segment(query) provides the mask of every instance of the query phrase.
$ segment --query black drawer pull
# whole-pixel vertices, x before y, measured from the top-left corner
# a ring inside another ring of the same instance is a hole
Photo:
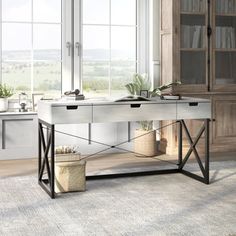
[[[190,101],[189,106],[198,106],[198,102],[191,102]]]
[[[69,110],[74,110],[78,109],[78,106],[74,105],[76,106],[66,106],[66,109]]]
[[[131,108],[140,108],[141,106],[141,104],[130,104]]]

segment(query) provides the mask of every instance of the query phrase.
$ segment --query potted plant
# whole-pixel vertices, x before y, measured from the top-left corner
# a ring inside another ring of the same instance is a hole
[[[0,112],[4,112],[8,110],[8,98],[12,96],[13,94],[13,90],[12,88],[2,84],[0,84]]]
[[[151,92],[151,83],[147,77],[146,75],[134,74],[133,76],[133,80],[132,82],[125,85],[126,88],[131,95],[140,95],[140,91],[143,90],[148,90],[149,92],[149,96],[152,97],[161,96],[163,90],[169,89],[182,83],[179,81],[174,82],[162,85],[156,88],[154,88]]]
[[[157,148],[156,137],[156,130],[153,130],[153,121],[139,121],[138,123],[140,124],[140,128],[135,130],[134,149],[135,154],[136,152],[136,156],[140,156],[151,157],[156,155]],[[180,84],[180,82],[179,81],[167,84],[162,85],[156,88],[151,91],[151,83],[147,77],[139,74],[135,74],[133,77],[133,81],[125,86],[128,91],[131,95],[140,95],[140,91],[143,90],[147,90],[149,91],[149,95],[150,97],[161,96],[162,91],[170,88],[173,86]]]

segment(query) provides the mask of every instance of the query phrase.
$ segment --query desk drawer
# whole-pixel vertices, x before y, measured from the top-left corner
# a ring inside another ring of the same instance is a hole
[[[93,109],[93,123],[116,122],[132,121],[155,120],[167,120],[176,119],[176,104],[169,104],[126,104],[119,105],[121,104],[113,105],[95,105]]]
[[[52,115],[51,119],[53,124],[70,124],[87,123],[91,123],[92,121],[92,106],[80,106],[74,105],[76,106],[56,106],[51,108],[51,115]]]
[[[211,104],[209,103],[189,102],[191,103],[181,103],[177,104],[177,119],[198,119],[211,118]]]

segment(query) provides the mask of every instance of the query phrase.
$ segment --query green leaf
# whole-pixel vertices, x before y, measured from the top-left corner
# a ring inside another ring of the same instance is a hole
[[[12,96],[13,94],[13,88],[10,87],[4,84],[0,84],[0,98],[7,98]]]

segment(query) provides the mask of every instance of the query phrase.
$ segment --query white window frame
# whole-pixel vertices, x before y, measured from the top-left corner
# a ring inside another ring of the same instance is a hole
[[[2,10],[0,10],[0,23],[1,21],[0,26],[0,83],[2,83]],[[2,1],[0,1],[0,9],[2,9]]]
[[[61,90],[62,94],[66,91],[76,88],[82,89],[82,69],[81,71],[82,62],[81,58],[82,54],[81,46],[82,38],[82,23],[81,19],[82,15],[82,9],[81,0],[62,0],[62,31],[61,40],[62,48],[61,46],[62,54],[62,75],[61,84],[62,82]],[[149,75],[149,6],[149,1],[145,0],[137,0],[137,67],[137,72],[142,74],[144,73]],[[0,61],[2,66],[2,37],[0,37]],[[80,46],[80,56],[75,56],[78,52],[78,48],[74,47],[77,42]],[[31,90],[33,87],[33,69],[32,67],[31,82]],[[2,82],[2,68],[0,65],[0,82]],[[2,35],[2,24],[0,24],[0,36]],[[0,10],[0,18],[2,23],[2,16]],[[67,48],[67,43],[70,43],[70,48]],[[2,8],[1,3],[3,2],[0,0],[0,9]],[[33,58],[31,58],[32,64],[33,62]],[[75,11],[79,14],[74,14]],[[28,23],[33,25],[33,22]],[[32,7],[33,9],[33,2]]]
[[[63,31],[63,67],[62,88],[62,92],[72,89],[79,88],[82,92],[82,26],[82,0],[66,0],[63,13],[64,14],[63,19],[64,19],[63,26],[64,30]],[[149,14],[149,1],[145,0],[137,0],[137,42],[136,61],[137,73],[145,74],[149,75]],[[71,42],[71,56],[68,55],[68,50],[66,47],[66,43]],[[80,46],[78,56],[78,48],[76,48],[76,44]],[[78,14],[74,14],[75,11]],[[110,93],[110,87],[109,90]]]

